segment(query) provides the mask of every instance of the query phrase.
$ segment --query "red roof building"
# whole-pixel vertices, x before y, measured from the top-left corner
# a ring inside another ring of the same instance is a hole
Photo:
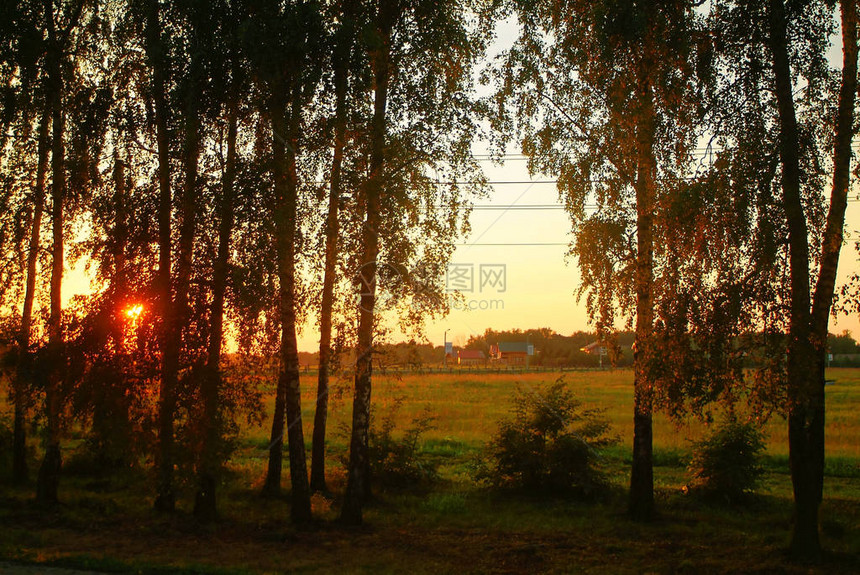
[[[533,346],[527,342],[501,342],[490,346],[490,357],[496,362],[513,365],[527,364],[528,356],[533,354]]]
[[[486,358],[483,351],[479,350],[471,350],[467,349],[458,351],[458,365],[472,365],[481,364],[486,362]]]

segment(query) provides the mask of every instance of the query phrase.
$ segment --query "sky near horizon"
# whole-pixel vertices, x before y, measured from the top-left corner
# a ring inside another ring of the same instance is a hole
[[[468,237],[459,238],[450,264],[459,271],[449,274],[449,286],[463,291],[464,304],[452,309],[446,317],[426,323],[426,336],[433,345],[442,345],[444,338],[461,346],[473,335],[482,335],[487,328],[495,330],[549,328],[563,335],[590,328],[584,302],[578,303],[575,295],[581,278],[575,260],[566,256],[571,237],[569,216],[562,208],[555,185],[544,176],[536,176],[533,183],[522,183],[530,180],[525,161],[515,155],[502,167],[486,162],[485,172],[490,182],[518,182],[493,185],[490,196],[476,201],[479,206],[520,206],[520,209],[477,209],[470,214],[471,232]],[[846,242],[841,253],[837,289],[851,274],[860,272],[860,260],[854,244],[860,233],[860,200],[848,203],[845,231],[853,238]],[[90,292],[89,278],[80,263],[69,271],[63,299]],[[309,315],[299,334],[299,351],[313,352],[318,350],[319,342],[315,317]],[[841,315],[830,322],[830,331],[836,334],[848,329],[856,339],[860,338],[860,319],[856,316]],[[393,342],[408,339],[410,335],[395,331],[389,336]],[[859,199],[856,184],[850,198]],[[541,209],[521,208],[538,205]]]
[[[445,339],[457,345],[465,344],[471,335],[481,335],[488,327],[494,330],[525,329],[547,327],[563,335],[590,328],[584,302],[577,303],[576,292],[580,284],[580,276],[575,259],[566,257],[570,240],[570,219],[559,200],[555,183],[542,183],[552,178],[536,175],[531,183],[522,183],[530,180],[525,161],[511,152],[512,158],[502,167],[486,162],[485,172],[490,182],[518,182],[493,185],[490,197],[476,201],[479,206],[520,206],[521,209],[476,209],[471,216],[471,234],[460,239],[451,260],[455,273],[449,268],[448,284],[452,288],[462,288],[465,303],[444,317],[426,324],[426,336],[433,345],[441,345]],[[860,271],[853,239],[846,242],[840,257],[839,286],[853,273]],[[315,331],[316,318],[309,318],[299,337],[300,351],[318,351],[318,335]],[[860,317],[843,315],[830,322],[830,332],[851,331],[855,338],[860,337]],[[846,214],[846,234],[856,239],[860,234],[860,202],[849,202]],[[408,339],[409,335],[395,332],[390,335],[393,341]],[[534,205],[555,207],[543,209],[522,209]],[[850,197],[859,198],[856,188]],[[503,286],[498,280],[503,273]]]

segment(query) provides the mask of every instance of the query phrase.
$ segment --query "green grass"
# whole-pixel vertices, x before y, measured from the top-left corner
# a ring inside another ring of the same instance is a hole
[[[520,385],[526,390],[540,388],[553,382],[559,374],[548,373],[502,374],[457,373],[447,374],[432,374],[396,376],[374,375],[373,402],[380,414],[391,408],[400,399],[398,418],[405,425],[427,407],[437,416],[436,427],[424,436],[427,443],[451,441],[473,449],[486,442],[495,430],[499,420],[508,415],[515,386]],[[827,377],[838,382],[826,388],[827,414],[826,447],[828,456],[860,461],[860,417],[860,368],[836,368],[828,370]],[[592,405],[602,407],[624,446],[632,447],[632,371],[628,370],[564,372],[564,378],[580,399]],[[654,419],[654,446],[659,451],[688,452],[692,442],[701,438],[706,426],[695,419],[678,424],[658,412]],[[330,402],[329,429],[335,430],[347,424],[351,415],[351,397],[347,388],[350,382],[339,382]],[[787,426],[782,417],[774,414],[766,424],[768,453],[775,456],[788,455]],[[314,408],[316,383],[314,376],[303,376],[303,414],[306,438],[311,434]],[[248,441],[262,451],[268,443],[268,431],[264,428],[246,428],[243,432]],[[343,438],[331,435],[334,446],[345,446]],[[272,399],[267,406],[267,412],[272,413]]]
[[[397,573],[521,572],[716,573],[730,572],[843,573],[860,572],[860,397],[860,369],[832,369],[827,374],[838,383],[827,387],[827,449],[825,499],[821,511],[823,541],[831,553],[826,564],[816,567],[792,565],[783,556],[791,525],[791,494],[785,421],[775,416],[767,424],[768,444],[762,488],[744,507],[727,508],[701,502],[683,493],[691,443],[701,437],[706,427],[695,420],[678,425],[658,414],[654,423],[654,459],[659,519],[646,526],[628,521],[624,515],[632,438],[632,373],[626,370],[565,372],[566,381],[586,403],[604,408],[621,442],[603,453],[603,462],[615,487],[608,500],[594,504],[515,493],[495,493],[475,485],[471,478],[471,463],[510,409],[514,387],[538,389],[554,381],[557,374],[436,374],[374,377],[373,401],[379,415],[396,408],[399,431],[427,409],[436,415],[436,426],[422,438],[421,452],[439,465],[441,481],[420,490],[380,492],[366,509],[367,527],[358,530],[339,528],[336,521],[346,476],[339,462],[346,450],[346,437],[340,432],[351,418],[349,382],[338,382],[330,402],[328,477],[333,496],[315,495],[311,505],[319,522],[307,531],[289,526],[289,497],[264,501],[257,493],[266,467],[269,426],[242,426],[238,446],[219,496],[221,520],[213,526],[198,525],[189,514],[192,500],[191,482],[180,483],[180,512],[164,517],[151,512],[153,472],[147,467],[98,480],[81,472],[64,476],[61,487],[62,507],[48,512],[32,503],[32,485],[0,492],[0,558],[116,572],[229,574],[292,572]],[[313,376],[302,376],[305,437],[310,442],[316,382]],[[66,456],[81,439],[79,433],[67,444]]]

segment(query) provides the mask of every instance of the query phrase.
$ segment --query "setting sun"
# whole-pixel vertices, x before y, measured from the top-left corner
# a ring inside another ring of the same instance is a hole
[[[133,320],[137,320],[140,316],[143,311],[143,305],[139,304],[135,304],[127,308],[125,313],[127,317]]]

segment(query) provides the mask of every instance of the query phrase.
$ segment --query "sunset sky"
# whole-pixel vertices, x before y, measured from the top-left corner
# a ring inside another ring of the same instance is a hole
[[[452,261],[478,264],[499,263],[507,265],[507,292],[498,295],[504,299],[504,310],[452,311],[448,317],[428,326],[428,335],[436,343],[441,343],[445,329],[449,329],[448,339],[458,344],[466,341],[470,335],[483,333],[486,328],[500,329],[549,327],[562,334],[589,329],[584,304],[578,304],[575,295],[580,280],[576,262],[565,258],[566,246],[471,247],[459,246]],[[464,243],[565,243],[569,241],[570,222],[568,216],[561,208],[555,186],[550,184],[496,186],[493,197],[486,203],[509,204],[556,204],[560,207],[554,210],[516,211],[476,211],[472,216],[472,235]],[[842,250],[840,265],[840,283],[858,270],[858,255],[852,239]],[[506,169],[489,171],[491,179],[528,180],[525,162],[511,162]],[[846,233],[857,239],[860,228],[860,201],[849,202],[846,218]],[[835,322],[831,320],[831,332],[839,332],[848,328],[856,337],[860,336],[860,321],[857,317],[840,316]],[[485,294],[474,294],[478,300]],[[856,191],[851,198],[857,199]]]
[[[433,343],[441,346],[445,330],[449,330],[447,338],[459,345],[466,342],[471,335],[482,334],[488,327],[496,330],[548,327],[561,334],[590,329],[584,304],[578,304],[575,295],[581,281],[575,260],[566,257],[570,235],[570,220],[559,201],[557,189],[552,183],[494,185],[492,196],[478,205],[554,205],[556,209],[476,210],[471,217],[472,234],[456,250],[451,262],[473,266],[476,278],[481,264],[505,264],[507,288],[504,294],[472,293],[477,307],[483,304],[494,309],[454,310],[445,318],[428,324],[426,333]],[[849,199],[845,222],[846,237],[851,238],[843,248],[840,259],[839,285],[860,269],[855,243],[860,237],[860,186],[856,186]],[[489,161],[484,162],[484,170],[491,182],[545,181],[552,178],[539,175],[531,178],[518,149],[508,149],[510,156],[502,167],[495,166]],[[508,20],[498,24],[496,41],[490,51],[490,57],[509,47],[518,33],[516,21]],[[860,337],[860,318],[841,316],[830,323],[830,332],[850,330],[856,338]],[[841,37],[834,35],[829,60],[834,67],[841,67]],[[492,246],[478,245],[490,243],[519,244],[563,244],[555,245]],[[305,334],[301,342],[306,348],[313,334]],[[503,306],[490,301],[502,298]]]
[[[452,259],[453,263],[473,266],[476,284],[471,293],[464,293],[467,299],[494,309],[454,310],[445,318],[428,324],[427,335],[435,345],[442,345],[444,330],[449,330],[447,338],[457,345],[465,343],[471,335],[482,334],[488,327],[496,330],[548,327],[561,334],[590,329],[584,304],[577,304],[575,293],[581,281],[575,260],[565,257],[570,236],[570,220],[560,203],[555,185],[543,183],[496,185],[491,198],[479,201],[477,205],[556,205],[556,209],[477,210],[471,215],[472,234],[459,245]],[[512,159],[502,168],[487,162],[485,170],[491,181],[529,181],[525,160]],[[496,293],[491,285],[479,292],[478,275],[481,264],[502,264],[506,266],[506,288],[504,293]],[[858,256],[852,239],[842,250],[839,276],[842,281],[858,270]],[[857,239],[860,228],[860,201],[851,201],[846,216],[846,233]],[[860,318],[842,316],[835,322],[831,321],[831,332],[839,332],[848,328],[856,337],[860,336]],[[299,342],[303,349],[312,350],[316,344],[316,334],[306,331]],[[488,246],[493,243],[564,244],[556,245]],[[544,181],[549,178],[537,176],[533,180]],[[856,191],[851,198],[858,199]]]
[[[476,209],[471,216],[471,236],[460,238],[451,263],[473,269],[474,285],[472,291],[464,290],[466,301],[476,308],[471,310],[453,309],[447,317],[427,323],[426,335],[433,344],[442,345],[445,329],[449,340],[461,346],[473,335],[482,334],[488,327],[497,330],[548,327],[561,334],[590,329],[584,304],[578,304],[575,295],[580,279],[576,261],[565,257],[570,236],[570,220],[559,201],[555,184],[546,182],[549,177],[535,176],[533,183],[494,184],[491,197],[475,201],[477,206],[554,206],[546,209]],[[851,195],[846,216],[846,235],[852,237],[843,248],[840,261],[840,284],[860,269],[854,242],[860,235],[860,200],[857,189]],[[522,182],[530,180],[523,157],[512,153],[504,166],[497,166],[488,161],[482,163],[491,182]],[[481,290],[479,274],[482,265],[486,267],[503,265],[505,270],[504,293],[490,285]],[[64,290],[64,299],[90,291],[88,279],[79,264],[70,274]],[[315,317],[310,317],[299,334],[299,350],[311,352],[318,350],[318,336]],[[860,337],[860,317],[843,315],[831,321],[830,332],[839,333],[847,328],[856,338]],[[393,341],[403,340],[408,335],[395,332],[390,336]],[[530,244],[526,245],[490,245],[486,244]]]

